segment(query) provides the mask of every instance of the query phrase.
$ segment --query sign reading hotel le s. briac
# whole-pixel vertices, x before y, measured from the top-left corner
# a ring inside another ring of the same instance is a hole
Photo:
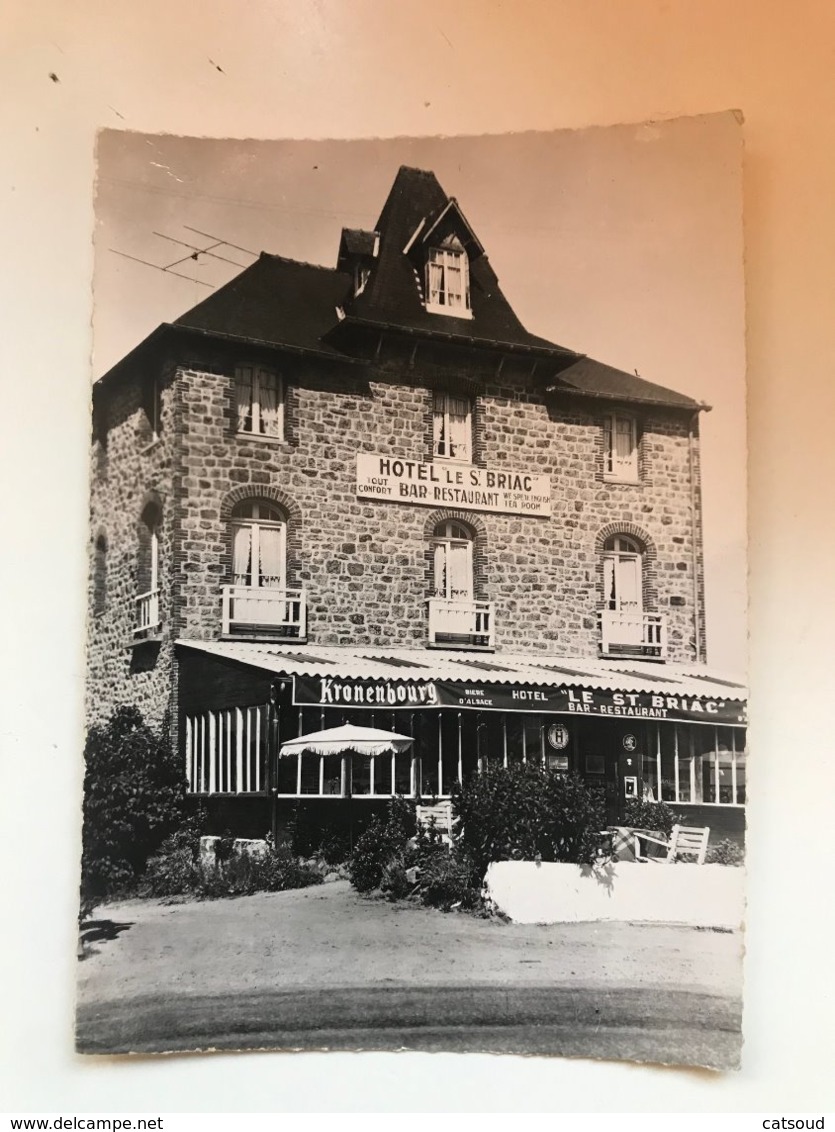
[[[551,483],[548,475],[442,463],[428,463],[374,454],[358,453],[356,494],[363,498],[434,506],[455,506],[472,510],[499,512],[548,517],[551,513]]]

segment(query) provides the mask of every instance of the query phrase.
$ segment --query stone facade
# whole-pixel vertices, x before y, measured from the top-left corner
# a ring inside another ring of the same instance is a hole
[[[640,483],[607,483],[603,473],[603,416],[612,404],[547,391],[528,360],[497,359],[458,347],[404,348],[392,338],[357,366],[276,356],[269,361],[287,383],[285,439],[259,438],[235,431],[234,366],[261,359],[206,350],[161,362],[156,373],[132,373],[100,392],[92,477],[88,715],[99,720],[120,703],[136,703],[151,721],[159,721],[177,693],[172,641],[178,637],[212,641],[221,635],[221,587],[232,581],[231,520],[232,506],[248,497],[274,500],[287,516],[287,585],[307,591],[309,644],[426,648],[432,558],[430,540],[436,523],[450,516],[469,524],[475,536],[475,599],[494,601],[497,651],[594,657],[599,654],[603,543],[615,533],[631,535],[644,547],[644,607],[668,617],[668,659],[686,663],[704,659],[702,548],[697,425],[687,409],[633,407],[640,434]],[[420,461],[431,459],[432,390],[437,387],[465,393],[474,400],[475,462],[492,469],[549,474],[553,493],[551,518],[445,509],[356,497],[356,453],[369,452]],[[135,639],[135,601],[141,581],[141,519],[150,502],[159,511],[161,627],[154,640]],[[160,429],[156,440],[151,436],[153,378],[159,378]]]

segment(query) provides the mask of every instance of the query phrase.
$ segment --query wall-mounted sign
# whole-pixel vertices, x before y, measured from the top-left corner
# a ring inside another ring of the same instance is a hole
[[[564,750],[569,745],[569,733],[567,728],[561,724],[551,724],[547,731],[547,738],[550,746],[556,750]]]
[[[357,456],[356,495],[364,498],[432,506],[453,506],[465,509],[549,517],[551,513],[551,481],[548,475],[442,463],[429,463],[360,452]]]
[[[637,749],[638,743],[636,736],[630,733],[626,733],[622,739],[622,745],[624,750],[628,752],[633,752]]]
[[[625,776],[623,780],[625,798],[635,798],[638,794],[638,781],[637,776]]]
[[[600,689],[590,690],[567,686],[547,687],[515,686],[503,684],[469,684],[432,680],[365,679],[349,677],[295,676],[293,680],[293,702],[297,705],[313,705],[325,707],[408,709],[430,708],[598,716],[745,726],[745,706],[742,702],[664,693],[631,693]]]

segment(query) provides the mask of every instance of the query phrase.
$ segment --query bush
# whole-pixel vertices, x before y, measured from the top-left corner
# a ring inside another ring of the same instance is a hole
[[[351,883],[360,892],[369,892],[380,887],[386,867],[405,852],[408,841],[415,835],[416,825],[414,811],[408,803],[398,797],[390,802],[386,821],[376,816],[358,839],[349,862]]]
[[[418,889],[423,903],[447,911],[456,906],[469,910],[481,905],[481,882],[474,883],[474,862],[463,847],[456,845],[449,847],[439,844],[424,854],[418,867]]]
[[[564,775],[535,764],[521,764],[506,768],[488,768],[453,793],[453,805],[462,847],[472,862],[474,884],[480,884],[490,862],[506,860],[539,860],[591,864],[599,855],[599,833],[605,822],[602,791],[586,786],[577,775]]]
[[[675,819],[674,813],[665,803],[644,801],[636,798],[627,799],[623,824],[627,826],[648,831],[658,831],[669,839]]]
[[[287,845],[269,846],[266,853],[255,855],[234,850],[234,841],[225,838],[218,841],[214,864],[206,865],[199,858],[199,846],[195,849],[190,831],[181,831],[165,840],[159,853],[149,860],[144,879],[146,893],[155,896],[190,894],[204,898],[218,898],[250,894],[261,891],[281,891],[306,887],[322,883],[323,878],[317,869],[300,863]],[[227,852],[227,839],[231,846]]]
[[[737,867],[744,865],[744,851],[736,842],[730,839],[724,839],[715,845],[709,848],[705,859],[706,863]]]
[[[144,722],[137,707],[120,707],[105,725],[90,728],[85,747],[82,853],[82,901],[85,906],[130,885],[144,869],[147,860],[182,820],[185,789],[181,760],[172,751],[166,725],[158,736]]]

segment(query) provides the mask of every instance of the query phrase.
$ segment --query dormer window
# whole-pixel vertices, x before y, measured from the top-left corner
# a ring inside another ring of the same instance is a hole
[[[354,297],[358,296],[364,291],[370,276],[371,269],[369,265],[361,263],[357,263],[354,268]]]
[[[426,311],[458,317],[471,318],[468,257],[458,238],[451,235],[439,246],[429,248],[427,257],[426,300]]]

